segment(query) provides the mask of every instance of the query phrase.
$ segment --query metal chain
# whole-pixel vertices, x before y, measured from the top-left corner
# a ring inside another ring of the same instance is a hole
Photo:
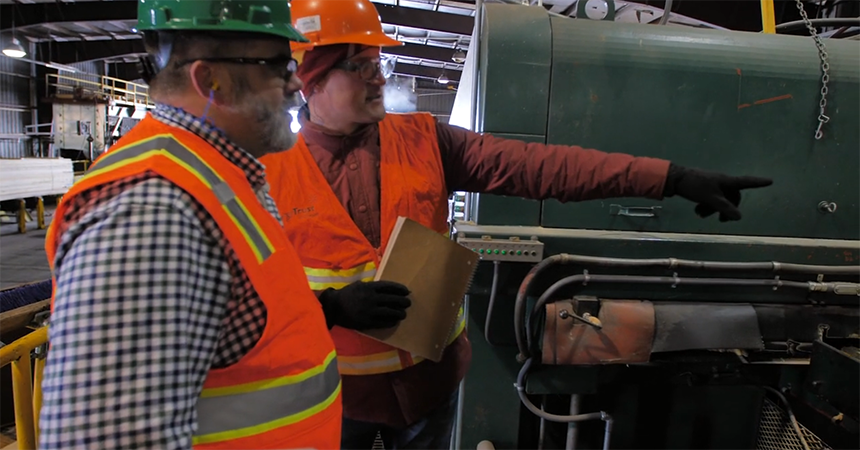
[[[802,0],[795,0],[801,17],[815,42],[821,62],[822,77],[821,79],[822,85],[821,89],[820,110],[818,118],[818,126],[815,133],[815,139],[820,140],[823,136],[822,129],[825,123],[829,122],[830,118],[825,113],[825,108],[827,103],[828,85],[830,76],[829,71],[830,68],[827,53],[824,44],[810,20],[804,8]]]

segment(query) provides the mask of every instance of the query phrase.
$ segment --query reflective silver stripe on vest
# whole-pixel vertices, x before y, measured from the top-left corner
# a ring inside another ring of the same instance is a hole
[[[109,152],[92,167],[91,171],[102,170],[142,155],[151,151],[166,151],[187,165],[212,187],[213,191],[224,206],[235,218],[239,226],[243,228],[253,245],[259,252],[263,262],[273,253],[260,231],[238,203],[235,194],[227,183],[211,169],[196,155],[172,137],[158,137],[140,143]]]
[[[325,371],[300,382],[275,387],[252,392],[214,397],[200,397],[197,402],[198,428],[195,435],[204,435],[229,431],[260,425],[301,413],[324,402],[337,390],[340,383],[337,359],[333,358],[328,364]]]
[[[324,276],[306,275],[309,282],[316,283],[344,283],[349,284],[353,282],[362,280],[366,278],[370,278],[374,277],[376,273],[376,268],[370,269],[360,273],[348,276]]]

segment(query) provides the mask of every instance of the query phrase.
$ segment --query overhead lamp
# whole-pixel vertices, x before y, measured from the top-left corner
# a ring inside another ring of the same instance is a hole
[[[26,56],[26,52],[18,40],[18,39],[13,37],[10,45],[3,49],[3,54],[9,57],[16,58],[22,58]]]
[[[436,79],[437,83],[442,84],[448,84],[449,82],[449,80],[447,76],[443,73]]]
[[[458,50],[454,52],[452,56],[452,60],[457,63],[460,64],[464,63],[466,59],[466,53],[461,50],[458,49]]]

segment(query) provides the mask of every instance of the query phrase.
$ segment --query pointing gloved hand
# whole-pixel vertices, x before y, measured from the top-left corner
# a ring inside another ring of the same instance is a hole
[[[772,185],[772,180],[765,178],[746,176],[739,177],[678,166],[670,164],[664,191],[664,197],[669,197],[677,195],[696,203],[695,212],[701,217],[707,217],[718,211],[720,222],[741,220],[741,214],[738,208],[741,198],[741,190],[746,189],[766,187]]]
[[[411,301],[406,296],[411,293],[406,287],[398,283],[386,281],[363,282],[357,281],[338,290],[330,288],[320,293],[319,298],[329,329],[336,325],[345,328],[359,330],[389,328],[395,326],[406,317],[406,309],[411,306]]]

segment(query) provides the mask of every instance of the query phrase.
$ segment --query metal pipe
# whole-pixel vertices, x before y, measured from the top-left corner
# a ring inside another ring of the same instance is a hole
[[[856,26],[860,25],[860,17],[854,17],[852,18],[830,18],[810,19],[809,21],[814,27],[835,26],[843,26],[845,25]],[[779,24],[774,27],[777,32],[791,30],[797,28],[802,28],[806,26],[806,23],[802,20],[798,20]]]
[[[494,263],[494,267],[492,283],[485,321],[484,328],[484,337],[487,342],[492,345],[497,345],[491,340],[490,333],[490,329],[491,319],[497,295],[500,267],[500,261],[496,260]]]
[[[34,434],[35,442],[39,443],[39,433],[40,413],[43,399],[42,396],[42,388],[41,388],[44,375],[44,370],[46,363],[46,359],[44,354],[40,355],[37,355],[34,366],[33,389],[33,403],[34,425]],[[43,346],[43,353],[46,351],[47,347]]]
[[[666,25],[668,22],[669,17],[671,13],[671,9],[673,5],[673,0],[666,0],[665,3],[664,7],[663,14],[660,19],[659,24],[660,25]]]
[[[681,285],[706,286],[741,286],[803,289],[812,292],[830,292],[839,295],[860,295],[860,284],[839,282],[826,283],[822,282],[807,282],[785,281],[777,279],[743,279],[721,278],[687,278],[675,276],[671,277],[616,275],[591,275],[586,273],[566,277],[558,281],[548,288],[540,297],[532,310],[529,323],[531,332],[527,333],[527,347],[529,355],[539,353],[536,334],[538,329],[537,319],[547,303],[561,288],[571,284],[578,283],[585,285],[591,283],[632,284],[663,284],[675,287]]]
[[[668,269],[684,268],[711,271],[766,271],[774,273],[793,273],[815,275],[844,275],[860,277],[860,266],[829,266],[796,264],[777,262],[722,262],[678,259],[672,258],[644,259],[595,257],[582,255],[558,254],[544,259],[530,270],[521,283],[516,297],[514,322],[517,345],[520,353],[517,357],[521,363],[528,357],[528,349],[524,335],[525,301],[535,277],[549,267],[558,264],[568,265],[573,264],[607,267],[640,268],[647,268],[664,267]]]
[[[613,419],[609,414],[604,411],[583,414],[569,415],[565,416],[548,413],[539,409],[530,401],[525,393],[525,383],[528,372],[533,362],[533,358],[528,358],[524,363],[518,374],[515,386],[518,395],[521,401],[526,408],[535,415],[548,421],[564,423],[579,422],[589,420],[601,420],[605,422],[605,428],[603,449],[608,450],[609,446],[612,423]]]
[[[456,419],[454,427],[452,450],[459,450],[461,447],[463,414],[465,394],[465,375],[464,378],[459,382],[458,395],[456,415]],[[465,294],[464,299],[464,315],[465,327],[463,332],[468,335],[470,296]]]
[[[775,26],[775,20],[774,7],[773,0],[760,0],[761,8],[761,14],[763,33],[770,34],[775,34],[776,31]]]
[[[474,34],[473,40],[474,42],[474,47],[472,51],[474,54],[473,58],[472,79],[472,105],[470,119],[470,129],[475,132],[478,132],[477,127],[478,101],[479,97],[478,93],[479,87],[479,74],[481,38],[483,15],[483,0],[476,0],[475,5]]]
[[[578,435],[577,424],[576,422],[570,422],[568,425],[566,440],[565,450],[574,450],[577,448],[576,444]],[[575,416],[579,414],[579,409],[580,395],[576,394],[571,395],[569,413],[571,416]]]
[[[525,308],[525,300],[529,292],[533,279],[547,268],[556,264],[566,264],[569,260],[570,255],[564,254],[558,254],[546,258],[533,267],[527,274],[521,283],[516,296],[514,318],[515,336],[519,353],[517,357],[520,362],[525,361],[528,357],[528,351],[526,339],[523,332],[524,328]]]
[[[2,71],[0,71],[0,75],[3,75],[16,77],[29,79],[30,78],[29,76],[17,73]]]
[[[544,446],[546,429],[546,419],[540,416],[539,429],[538,446],[538,450],[543,450]],[[540,407],[541,411],[545,411],[546,407],[546,395],[541,395],[541,405]]]
[[[22,134],[0,133],[0,139],[9,140],[18,140],[27,139],[31,138],[27,135],[23,134]]]
[[[19,359],[12,362],[12,377],[14,410],[16,430],[16,434],[19,449],[37,449],[35,435],[32,389],[31,362],[29,351],[21,355]]]
[[[451,450],[457,450],[461,448],[462,432],[462,417],[464,397],[465,377],[460,381],[458,392],[458,402],[455,426],[455,431]]]
[[[29,449],[37,447],[37,431],[34,424],[38,422],[39,407],[41,402],[41,366],[37,360],[36,373],[39,384],[33,384],[30,353],[34,349],[47,343],[48,339],[48,327],[42,327],[36,330],[0,349],[0,368],[11,363],[14,408],[15,412],[16,432],[18,443],[18,448]]]
[[[12,105],[4,105],[0,104],[0,110],[4,111],[17,112],[30,112],[31,110],[29,107]]]
[[[28,81],[30,112],[30,124],[38,124],[38,95],[36,79],[37,75],[37,68],[36,64],[32,63],[30,65],[30,77]],[[45,156],[42,150],[43,143],[42,139],[35,138],[31,140],[31,148],[35,154],[41,157]],[[35,55],[37,48],[36,43],[31,41],[30,44],[30,54]]]
[[[597,257],[581,255],[561,254],[566,264],[590,265],[603,267],[648,268],[663,267],[669,269],[691,269],[715,271],[766,271],[774,273],[792,273],[814,275],[829,275],[852,276],[860,277],[860,265],[848,266],[812,265],[787,263],[773,261],[765,262],[727,262],[665,258],[642,259]]]

